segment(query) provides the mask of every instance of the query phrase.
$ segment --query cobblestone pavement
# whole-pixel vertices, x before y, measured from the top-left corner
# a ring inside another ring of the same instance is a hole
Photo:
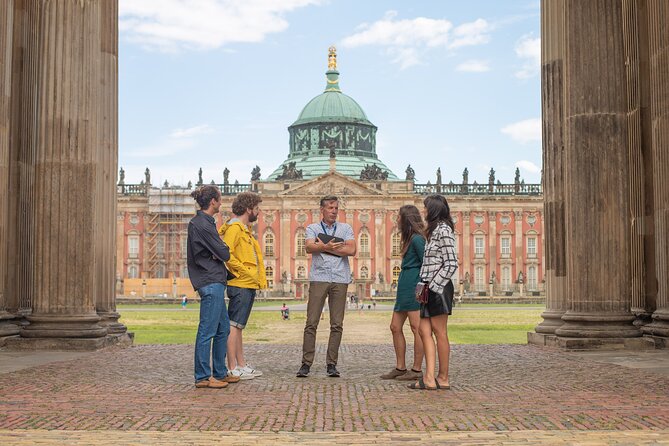
[[[394,356],[391,345],[343,345],[340,356],[341,379],[325,377],[324,346],[319,347],[310,378],[294,378],[301,357],[299,345],[247,345],[247,358],[266,375],[219,390],[194,388],[192,381],[192,346],[140,346],[96,352],[81,358],[42,365],[0,375],[0,444],[67,440],[67,444],[89,444],[94,439],[127,439],[127,443],[166,443],[176,439],[185,444],[202,444],[236,438],[251,444],[287,442],[350,444],[363,437],[366,444],[385,444],[394,440],[407,444],[421,444],[428,438],[455,444],[475,444],[493,442],[531,444],[664,444],[669,444],[669,377],[659,373],[596,362],[585,357],[526,345],[455,345],[452,352],[451,391],[411,391],[401,381],[386,381],[376,378],[392,366]],[[182,431],[177,434],[161,435],[161,431]],[[112,436],[101,432],[119,431]],[[233,431],[245,431],[238,437]]]

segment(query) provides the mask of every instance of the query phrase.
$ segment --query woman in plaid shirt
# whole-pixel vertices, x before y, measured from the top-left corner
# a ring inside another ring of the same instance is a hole
[[[428,284],[429,291],[428,303],[420,305],[420,314],[421,318],[419,332],[423,342],[426,364],[426,370],[422,379],[410,385],[410,389],[450,389],[448,373],[449,364],[450,346],[447,331],[448,316],[452,313],[454,289],[451,279],[457,270],[458,264],[455,249],[454,225],[446,198],[440,195],[430,195],[424,199],[424,212],[427,225],[426,236],[427,240],[423,262],[420,272],[420,277],[422,281]],[[439,373],[435,378],[436,359],[437,351],[439,358]],[[432,336],[433,332],[436,339],[436,345]]]

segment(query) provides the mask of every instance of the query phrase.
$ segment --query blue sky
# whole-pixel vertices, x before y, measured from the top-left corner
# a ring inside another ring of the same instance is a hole
[[[444,181],[460,181],[463,168],[469,167],[471,181],[486,182],[492,166],[503,183],[512,182],[517,165],[525,182],[539,182],[541,165],[539,1],[527,0],[411,1],[353,0],[120,0],[119,119],[119,164],[126,170],[126,183],[139,183],[147,166],[151,168],[153,184],[196,182],[198,169],[202,166],[204,180],[222,182],[224,167],[230,168],[230,181],[249,182],[252,167],[259,164],[264,179],[286,158],[288,151],[288,126],[294,122],[305,104],[324,90],[328,46],[337,45],[341,90],[357,101],[377,128],[377,154],[401,179],[410,162],[419,182],[435,181],[437,167],[441,167]]]

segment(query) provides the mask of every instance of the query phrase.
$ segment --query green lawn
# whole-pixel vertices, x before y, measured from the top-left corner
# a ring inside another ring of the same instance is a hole
[[[480,344],[525,343],[529,332],[541,321],[540,315],[544,308],[540,306],[529,306],[523,307],[516,305],[505,308],[499,304],[472,304],[456,308],[453,315],[449,319],[448,331],[451,342],[457,344]],[[122,316],[121,320],[135,336],[135,344],[194,344],[199,316],[198,305],[189,303],[187,311],[178,310],[179,305],[119,305],[118,310]],[[278,311],[254,311],[244,332],[245,343],[268,343],[301,344],[306,312],[292,311],[290,320],[282,321]],[[344,342],[380,344],[392,342],[388,328],[392,311],[366,311],[360,312],[352,310],[347,312],[344,333]],[[326,342],[328,334],[326,314],[318,334],[318,342]],[[404,331],[411,342],[411,334],[407,324]]]

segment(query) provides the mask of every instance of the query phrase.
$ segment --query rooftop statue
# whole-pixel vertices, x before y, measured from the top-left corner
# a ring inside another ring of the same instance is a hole
[[[282,165],[283,171],[281,175],[277,176],[277,180],[298,180],[303,178],[303,174],[301,168],[300,170],[296,169],[296,162],[290,162],[286,164]]]
[[[259,166],[257,165],[252,169],[251,174],[251,182],[260,180],[261,176],[261,171]]]
[[[360,180],[387,180],[388,176],[388,172],[383,170],[375,164],[367,164],[360,174]]]
[[[409,164],[405,172],[406,174],[406,180],[409,181],[414,181],[415,179],[415,172],[411,165]]]

